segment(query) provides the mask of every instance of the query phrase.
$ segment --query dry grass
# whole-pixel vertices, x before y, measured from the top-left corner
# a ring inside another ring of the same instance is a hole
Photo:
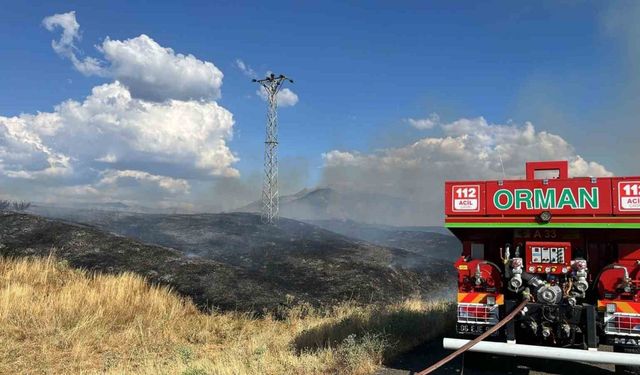
[[[0,374],[91,374],[96,373],[119,374],[367,374],[375,372],[385,358],[441,333],[451,306],[413,301],[383,309],[361,307],[345,304],[327,311],[318,311],[307,306],[298,306],[288,310],[282,320],[269,316],[258,318],[243,313],[226,313],[204,314],[190,302],[163,288],[151,287],[140,277],[129,274],[116,276],[96,275],[73,269],[53,258],[12,260],[0,258]]]

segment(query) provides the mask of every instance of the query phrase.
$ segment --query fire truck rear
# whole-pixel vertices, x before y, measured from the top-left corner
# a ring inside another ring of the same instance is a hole
[[[496,324],[526,297],[529,301],[525,308],[497,334],[475,346],[471,350],[490,353],[616,364],[618,369],[628,372],[640,364],[640,355],[636,354],[640,346],[640,177],[585,177],[569,178],[567,161],[531,162],[526,164],[526,179],[491,181],[451,181],[445,183],[445,201],[446,225],[463,243],[462,255],[455,264],[458,273],[457,326],[458,338],[445,338],[445,348],[456,349]],[[613,347],[613,352],[602,350],[603,344]]]

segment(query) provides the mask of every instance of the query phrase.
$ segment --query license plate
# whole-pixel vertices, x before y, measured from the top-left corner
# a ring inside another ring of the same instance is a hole
[[[613,336],[608,335],[606,339],[607,344],[617,346],[631,347],[636,348],[640,348],[640,337]]]
[[[456,329],[457,333],[461,334],[476,335],[480,335],[488,330],[493,326],[487,325],[480,325],[465,323],[456,323]],[[495,332],[490,336],[495,336],[499,333]]]

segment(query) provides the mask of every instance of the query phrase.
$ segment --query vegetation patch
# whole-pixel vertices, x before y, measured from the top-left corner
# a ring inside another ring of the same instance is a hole
[[[152,286],[139,276],[127,273],[116,275],[95,274],[71,268],[65,263],[51,258],[14,259],[0,258],[0,343],[0,373],[19,373],[194,374],[373,374],[385,360],[443,332],[443,315],[452,313],[451,306],[441,303],[426,303],[414,300],[387,307],[366,307],[346,303],[327,310],[320,310],[304,304],[291,307],[284,317],[264,316],[259,318],[247,313],[231,312],[205,314],[188,300],[163,287]]]

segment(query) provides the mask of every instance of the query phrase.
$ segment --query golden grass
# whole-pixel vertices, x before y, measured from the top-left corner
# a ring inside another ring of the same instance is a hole
[[[257,318],[241,312],[204,314],[190,302],[164,288],[149,286],[142,277],[130,274],[114,276],[89,273],[74,269],[51,257],[47,259],[0,259],[0,374],[179,374],[188,375],[211,374],[370,374],[376,371],[384,359],[441,333],[443,321],[449,321],[450,306],[445,304],[429,304],[416,300],[383,309],[345,304],[322,312],[305,305],[290,308],[281,320],[270,316]]]

